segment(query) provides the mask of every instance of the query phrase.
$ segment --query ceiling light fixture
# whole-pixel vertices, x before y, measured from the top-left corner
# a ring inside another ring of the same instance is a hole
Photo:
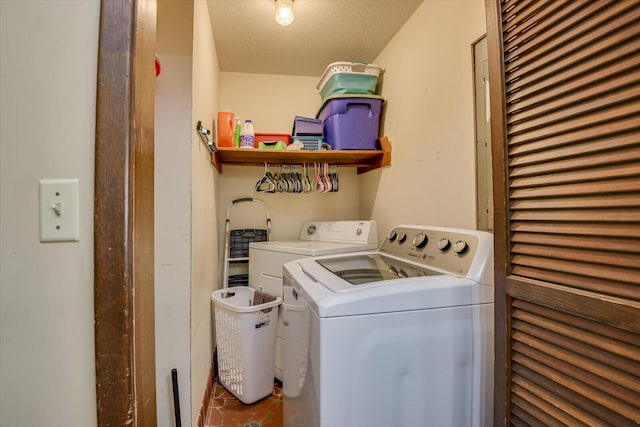
[[[276,6],[276,11],[275,20],[279,25],[286,26],[290,25],[294,21],[293,8],[293,4],[294,0],[275,0]]]

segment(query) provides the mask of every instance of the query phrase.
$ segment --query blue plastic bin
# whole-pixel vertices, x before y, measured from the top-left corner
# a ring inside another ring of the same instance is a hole
[[[379,148],[378,139],[380,116],[384,99],[380,96],[365,97],[361,96],[332,96],[324,103],[316,118],[323,120],[323,129],[326,142],[335,150],[374,150]]]
[[[323,149],[324,137],[320,136],[307,135],[305,136],[296,136],[292,137],[292,141],[294,144],[297,140],[303,144],[305,150],[319,150]]]

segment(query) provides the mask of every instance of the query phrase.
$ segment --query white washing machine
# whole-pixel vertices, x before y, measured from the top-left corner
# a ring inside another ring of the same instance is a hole
[[[303,224],[298,240],[257,242],[249,243],[249,286],[276,296],[283,297],[282,267],[284,263],[301,258],[308,257],[359,251],[368,250],[377,248],[377,229],[375,221],[310,221]],[[282,319],[279,315],[276,337],[275,370],[275,377],[282,380]]]
[[[494,331],[493,240],[490,234],[478,231],[409,225],[394,227],[378,251],[373,251],[309,258],[286,263],[284,267],[284,371],[283,376],[284,426],[343,427],[404,427],[425,426],[488,427],[493,425],[493,353]]]

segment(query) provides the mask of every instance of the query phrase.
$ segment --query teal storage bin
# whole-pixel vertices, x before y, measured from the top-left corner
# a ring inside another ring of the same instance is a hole
[[[323,103],[330,96],[344,94],[353,94],[374,95],[376,91],[376,87],[378,79],[376,75],[367,74],[339,73],[331,76],[321,90],[320,93]]]
[[[353,62],[334,62],[327,67],[320,80],[317,86],[318,92],[320,93],[323,103],[330,97],[336,95],[352,94],[359,95],[375,95],[379,76],[385,71],[382,67],[372,64]]]

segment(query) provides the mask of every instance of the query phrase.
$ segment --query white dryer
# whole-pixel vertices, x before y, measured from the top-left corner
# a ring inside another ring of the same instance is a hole
[[[398,226],[391,231],[379,250],[304,259],[285,263],[283,308],[284,330],[284,427],[350,427],[354,426],[387,427],[439,426],[492,427],[493,389],[493,322],[494,300],[493,273],[493,240],[490,234],[478,231],[420,226]]]
[[[261,291],[283,298],[283,264],[290,261],[308,257],[377,249],[377,229],[375,221],[310,221],[303,224],[298,240],[254,242],[249,244],[249,286]],[[275,377],[282,381],[283,358],[282,348],[282,318],[279,314],[276,338],[275,371]]]

